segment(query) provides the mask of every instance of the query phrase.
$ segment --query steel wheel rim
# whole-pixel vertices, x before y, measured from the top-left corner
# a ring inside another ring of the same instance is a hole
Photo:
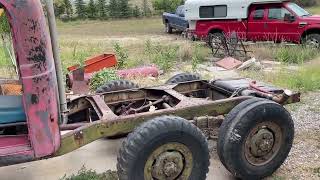
[[[308,47],[315,48],[319,48],[320,47],[320,43],[317,39],[313,38],[309,39],[308,39],[306,43]]]
[[[273,122],[269,121],[270,122],[264,122],[259,124],[252,129],[249,133],[249,134],[245,140],[244,149],[244,155],[247,160],[251,165],[256,166],[262,166],[266,164],[267,164],[273,160],[280,150],[283,142],[283,132],[280,126],[277,124]]]
[[[145,164],[144,171],[144,179],[149,180],[164,179],[169,180],[184,179],[188,179],[191,174],[193,166],[193,160],[192,153],[189,148],[184,145],[180,143],[168,143],[159,147],[151,153],[147,160]]]

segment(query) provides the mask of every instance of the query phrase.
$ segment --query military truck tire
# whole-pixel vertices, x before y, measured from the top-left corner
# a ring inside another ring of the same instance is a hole
[[[194,125],[183,118],[171,116],[162,116],[144,123],[128,136],[128,137],[123,143],[118,156],[118,162],[117,166],[119,178],[121,180],[163,179],[171,180],[175,179],[184,179],[205,180],[209,169],[209,153],[207,141],[202,132]]]
[[[130,81],[126,80],[113,80],[115,81],[110,81],[106,83],[98,88],[97,87],[96,93],[103,93],[115,91],[125,90],[130,89],[135,89],[140,87],[136,84]]]
[[[251,100],[240,104],[231,111],[220,128],[220,132],[218,140],[218,154],[220,159],[227,169],[235,176],[242,179],[260,179],[272,175],[283,163],[287,157],[291,149],[294,137],[294,123],[288,111],[282,106],[272,101],[264,100]]]
[[[166,83],[167,84],[174,84],[186,82],[191,81],[199,80],[202,78],[198,75],[189,73],[180,73],[182,74],[178,74],[169,79]]]

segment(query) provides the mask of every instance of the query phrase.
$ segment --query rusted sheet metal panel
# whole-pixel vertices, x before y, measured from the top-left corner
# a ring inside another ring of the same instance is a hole
[[[58,98],[57,83],[51,44],[44,13],[43,14],[42,6],[39,0],[0,0],[0,2],[6,9],[12,29],[14,46],[19,71],[23,86],[23,99],[24,107],[26,112],[29,131],[29,138],[36,157],[38,158],[50,155],[55,152],[55,150],[59,148],[60,140],[60,134],[58,124]]]
[[[0,148],[1,146],[0,153],[0,167],[15,164],[34,160],[34,153],[30,147],[30,143],[27,136],[25,135],[21,135],[19,136],[11,136],[1,137],[0,140]]]
[[[196,106],[193,104],[189,105],[185,102],[183,107],[179,107],[170,109],[165,109],[154,112],[149,112],[133,115],[113,117],[108,117],[108,119],[104,119],[84,126],[66,134],[62,136],[61,144],[60,148],[55,155],[56,156],[62,155],[68,153],[100,138],[105,137],[115,136],[115,135],[128,133],[134,130],[138,126],[145,121],[150,120],[156,117],[166,115],[173,115],[185,118],[186,119],[191,119],[194,117],[210,115],[215,116],[226,114],[233,108],[238,104],[252,97],[241,97],[237,98],[233,98],[222,100],[201,102]]]

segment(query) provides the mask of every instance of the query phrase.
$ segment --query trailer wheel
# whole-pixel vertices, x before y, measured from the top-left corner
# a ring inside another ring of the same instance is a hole
[[[222,162],[229,171],[235,176],[244,179],[260,179],[272,175],[283,163],[287,157],[291,149],[294,137],[294,124],[290,115],[286,109],[280,105],[274,102],[266,100],[257,100],[253,99],[242,103],[235,107],[229,114],[220,128],[220,132],[218,142],[218,154]]]
[[[165,32],[169,34],[172,34],[173,30],[173,29],[167,21],[165,24]]]
[[[124,90],[131,89],[139,88],[140,87],[136,84],[130,81],[126,80],[116,80],[114,81],[110,81],[106,83],[98,88],[97,87],[96,93],[104,93],[108,92]]]
[[[178,74],[169,79],[166,83],[167,84],[175,84],[185,82],[199,80],[202,78],[198,75],[189,73],[180,73],[182,74]]]
[[[143,124],[132,133],[128,137],[123,143],[118,156],[118,162],[117,166],[119,178],[121,180],[164,179],[168,180],[181,179],[188,179],[205,180],[209,165],[209,153],[207,141],[205,137],[199,129],[191,123],[184,119],[178,117],[168,116],[162,116],[154,119]]]

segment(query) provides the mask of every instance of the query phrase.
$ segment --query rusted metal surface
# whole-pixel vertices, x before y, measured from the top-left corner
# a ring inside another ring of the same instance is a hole
[[[89,85],[92,78],[94,74],[103,68],[99,69],[98,68],[94,69],[87,70],[86,67],[81,68],[77,68],[77,66],[73,66],[75,67],[70,67],[71,73],[68,74],[66,78],[66,83],[69,89],[73,91],[74,94],[86,94],[91,91],[90,90],[90,86]],[[127,78],[146,77],[158,77],[160,73],[158,68],[156,66],[152,65],[151,66],[147,66],[129,69],[117,70],[117,75],[121,78]],[[97,71],[92,71],[95,70]]]
[[[183,107],[179,107],[168,109],[164,109],[153,112],[147,112],[136,114],[124,116],[119,116],[112,118],[105,119],[88,124],[77,129],[62,136],[61,147],[55,155],[56,156],[64,154],[70,152],[95,140],[104,137],[108,137],[131,132],[132,130],[143,122],[147,121],[159,116],[168,115],[173,115],[185,118],[186,119],[192,119],[193,117],[209,115],[216,116],[228,113],[234,107],[238,104],[247,99],[252,97],[240,97],[236,98],[222,100],[212,101],[206,101],[206,102],[194,100],[200,103],[196,107],[194,104],[188,105],[187,104]],[[75,139],[75,135],[80,132],[84,133],[83,134],[83,139],[79,140]],[[186,101],[192,101],[192,98],[187,98]]]
[[[251,96],[245,96],[241,95],[233,97],[230,97],[231,92],[224,90],[210,82],[201,80],[191,82],[147,88],[136,89],[111,92],[93,96],[86,96],[70,101],[69,105],[70,113],[75,115],[79,112],[92,107],[99,117],[89,124],[80,124],[74,128],[79,127],[79,128],[62,136],[62,142],[61,147],[55,155],[60,155],[71,151],[102,137],[108,137],[131,132],[136,127],[143,122],[150,120],[157,116],[170,115],[179,116],[190,120],[194,123],[201,125],[206,122],[208,127],[217,129],[222,122],[223,118],[214,118],[214,117],[227,114],[237,105],[245,100],[255,97],[256,93]],[[286,102],[293,102],[297,100],[294,93],[292,96],[288,96]],[[279,93],[273,96],[282,95],[282,91],[275,91]],[[196,117],[206,116],[207,118],[197,119]],[[78,136],[81,131],[82,136]],[[167,106],[163,105],[164,102]]]
[[[17,61],[19,72],[23,86],[23,103],[27,118],[30,144],[31,144],[31,148],[34,152],[28,155],[38,158],[50,155],[56,151],[59,147],[60,141],[60,135],[58,123],[58,99],[57,82],[53,57],[49,34],[47,30],[45,15],[44,15],[40,1],[36,0],[13,0],[9,1],[5,0],[0,0],[0,2],[6,10],[12,30],[14,49]],[[16,156],[19,156],[20,152],[14,152],[17,150],[12,148],[12,153],[16,153]]]
[[[246,137],[244,148],[245,156],[249,163],[255,166],[259,166],[264,165],[271,161],[274,157],[276,155],[277,155],[283,143],[283,132],[280,127],[276,123],[270,122],[265,122],[260,124],[259,124],[254,128],[251,130],[247,138]]]
[[[103,54],[87,59],[84,63],[84,72],[87,73],[93,73],[101,70],[105,68],[113,67],[117,65],[117,61],[115,55],[116,54]],[[68,67],[68,71],[72,71],[77,70],[80,66],[81,65],[76,65],[74,66]]]
[[[21,135],[17,136],[9,136],[1,137],[0,140],[0,148],[1,146],[0,153],[0,166],[12,165],[13,164],[25,162],[30,161],[35,159],[33,150],[32,149],[27,135]]]
[[[192,171],[194,161],[190,149],[184,145],[179,143],[168,143],[161,146],[152,152],[148,158],[144,168],[144,175],[145,179],[164,179],[168,180],[181,179],[189,179]]]

